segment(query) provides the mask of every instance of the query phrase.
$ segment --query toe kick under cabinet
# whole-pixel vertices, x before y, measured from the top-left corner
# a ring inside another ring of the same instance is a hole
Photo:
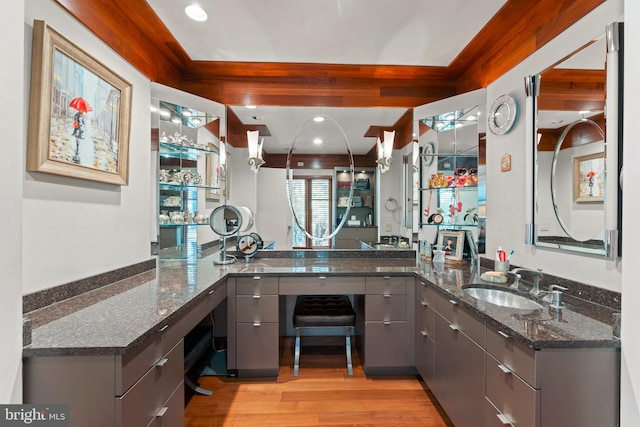
[[[498,426],[529,427],[573,426],[582,427],[618,426],[618,411],[619,399],[618,384],[620,353],[617,348],[546,348],[534,350],[492,322],[478,317],[454,298],[446,295],[420,280],[415,280],[416,308],[416,368],[456,427]]]

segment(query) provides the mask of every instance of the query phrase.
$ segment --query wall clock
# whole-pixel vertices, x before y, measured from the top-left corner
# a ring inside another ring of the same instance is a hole
[[[488,119],[489,128],[494,135],[502,135],[508,132],[515,122],[517,113],[517,106],[514,98],[509,95],[502,95],[495,100],[490,109]]]
[[[423,158],[423,162],[425,166],[429,166],[433,163],[434,159],[434,144],[429,142],[430,143],[426,143],[423,149],[423,154],[425,155]]]
[[[256,254],[259,248],[259,243],[257,239],[251,234],[247,235],[240,236],[240,237],[237,243],[237,248],[247,260]]]

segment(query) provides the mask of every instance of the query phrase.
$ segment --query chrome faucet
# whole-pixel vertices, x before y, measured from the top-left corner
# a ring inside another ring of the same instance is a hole
[[[546,294],[543,298],[544,301],[550,303],[551,307],[556,308],[561,308],[562,304],[562,292],[568,290],[568,288],[553,284],[549,286],[548,291],[539,291]]]
[[[540,292],[540,282],[543,277],[542,270],[540,269],[536,270],[525,268],[515,268],[509,272],[516,275],[516,280],[512,286],[519,286],[519,281],[522,273],[527,273],[531,275],[533,279],[533,285],[530,291],[531,295],[537,296]]]

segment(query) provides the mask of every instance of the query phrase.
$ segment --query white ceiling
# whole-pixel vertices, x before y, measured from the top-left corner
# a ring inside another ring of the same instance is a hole
[[[507,0],[485,0],[479,1],[457,0],[438,1],[428,0],[273,0],[259,2],[248,0],[146,0],[193,60],[391,65],[447,66],[474,37]],[[296,131],[313,115],[324,114],[338,122],[344,130],[353,154],[366,154],[375,144],[375,139],[362,136],[370,126],[393,126],[406,110],[401,108],[369,108],[259,107],[253,111],[234,105],[233,110],[244,124],[267,124],[272,136],[264,139],[264,150],[269,153],[286,153],[294,140],[309,141],[312,135],[296,137]],[[334,138],[327,138],[321,146],[296,144],[296,152],[344,153],[344,142]],[[196,2],[208,13],[208,21],[195,22],[183,13],[186,6]],[[312,130],[306,124],[303,130]]]
[[[279,62],[437,66],[447,66],[506,2],[506,0],[449,0],[445,1],[419,0],[275,0],[264,1],[243,0],[146,0],[193,60]],[[185,15],[184,8],[193,3],[199,4],[209,15],[205,22],[193,21]]]

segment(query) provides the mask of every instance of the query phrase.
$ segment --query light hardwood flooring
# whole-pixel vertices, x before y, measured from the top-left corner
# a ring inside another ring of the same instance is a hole
[[[223,376],[202,376],[199,382],[202,387],[214,391],[212,396],[193,395],[188,401],[185,410],[185,427],[234,426],[240,427],[285,426],[408,426],[449,427],[453,426],[430,393],[425,383],[414,375],[374,376],[364,376],[361,363],[354,348],[353,357],[354,376],[350,377],[347,372],[344,346],[315,345],[319,338],[303,338],[299,377],[293,377],[293,339],[285,339],[281,360],[280,375],[276,378],[234,378]],[[310,340],[316,339],[309,345],[305,344]]]

